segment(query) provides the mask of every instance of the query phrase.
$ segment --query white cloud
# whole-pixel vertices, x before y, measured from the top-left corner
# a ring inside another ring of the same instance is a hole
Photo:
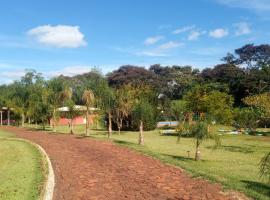
[[[153,36],[155,37],[150,37],[145,40],[144,43],[146,45],[151,45],[155,44],[159,41],[165,38],[163,37],[165,36]]]
[[[195,28],[195,25],[190,25],[192,26],[187,26],[177,29],[172,32],[172,34],[178,34],[189,31]]]
[[[251,29],[249,24],[245,22],[242,22],[234,24],[235,29],[236,27],[235,34],[237,36],[246,35],[251,33]]]
[[[218,28],[218,29],[213,30],[209,32],[209,36],[215,38],[222,38],[228,35],[229,34],[228,30],[222,28]]]
[[[184,44],[180,42],[169,41],[169,42],[163,44],[158,47],[158,48],[162,50],[171,49],[183,46]]]
[[[25,75],[25,70],[17,69],[12,69],[14,70],[10,69],[6,68],[7,69],[2,69],[0,73],[0,84],[9,84],[13,82],[15,80],[21,79],[19,78]]]
[[[87,44],[85,40],[84,41],[84,36],[80,31],[78,26],[59,25],[53,26],[49,25],[45,25],[43,26],[39,26],[28,31],[27,35],[34,37],[38,42],[46,45],[55,47],[60,48],[77,48],[83,46]]]
[[[61,75],[70,76],[74,76],[79,74],[83,74],[89,72],[90,72],[93,67],[91,66],[69,66],[71,67],[67,67],[54,71],[50,71],[44,72],[45,75],[49,77],[52,77]]]
[[[222,4],[232,7],[242,8],[252,10],[258,12],[270,11],[270,4],[269,0],[213,0],[215,1]]]
[[[165,57],[169,56],[166,54],[154,51],[143,51],[139,52],[134,53],[138,56],[142,56],[157,57]]]
[[[191,32],[188,37],[188,40],[192,41],[193,40],[197,40],[201,34],[201,32],[197,31],[191,31]]]

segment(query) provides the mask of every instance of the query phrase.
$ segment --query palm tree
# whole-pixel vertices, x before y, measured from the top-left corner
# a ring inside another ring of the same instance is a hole
[[[200,151],[199,148],[204,139],[211,137],[208,131],[208,126],[205,122],[201,121],[200,121],[191,128],[191,135],[195,138],[196,144],[195,142],[196,149],[195,156],[195,160],[197,161],[201,159]]]
[[[95,100],[95,96],[92,90],[85,90],[83,94],[82,99],[86,106],[86,136],[89,136],[89,108],[94,105]]]

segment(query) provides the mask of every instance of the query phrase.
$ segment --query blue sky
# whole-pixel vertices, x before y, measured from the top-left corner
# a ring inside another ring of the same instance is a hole
[[[29,0],[1,0],[0,15],[0,83],[8,83],[24,74],[25,69],[34,69],[43,73],[47,78],[61,74],[70,75],[87,72],[94,66],[99,67],[105,74],[125,64],[131,64],[148,67],[149,65],[159,63],[165,65],[191,65],[200,69],[216,65],[225,54],[248,43],[269,43],[270,37],[270,0],[166,0],[116,0],[112,1],[104,0],[82,0],[78,1],[50,0],[43,1]]]

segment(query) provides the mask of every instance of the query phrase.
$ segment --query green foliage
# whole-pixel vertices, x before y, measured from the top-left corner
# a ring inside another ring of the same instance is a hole
[[[227,94],[227,93],[216,91],[211,91],[205,98],[205,104],[207,115],[211,120],[221,124],[226,124],[230,125],[232,123],[233,115],[232,108],[233,110],[233,97]]]
[[[260,94],[246,97],[243,101],[248,105],[253,107],[258,111],[258,115],[259,113],[261,119],[265,120],[269,120],[270,118],[270,93],[268,92],[266,93]]]
[[[255,109],[249,108],[239,108],[241,109],[236,109],[234,110],[234,114],[235,126],[238,128],[243,128],[247,129],[252,133],[254,133],[258,125],[258,115]]]
[[[183,100],[175,100],[171,102],[171,111],[174,118],[175,119],[179,121],[180,121],[188,110],[187,107],[187,102]]]
[[[194,138],[196,141],[196,145],[198,148],[203,141],[204,140],[210,137],[210,133],[208,131],[208,125],[207,123],[203,121],[200,121],[195,124],[196,125],[191,126],[190,136],[194,137]]]
[[[190,111],[195,112],[201,113],[206,112],[205,98],[207,93],[207,91],[205,87],[199,85],[195,85],[191,90],[187,92],[183,98],[187,103],[186,104],[187,107]]]
[[[233,106],[233,97],[224,92],[221,92],[214,89],[211,86],[207,85],[197,85],[189,91],[184,97],[185,103],[186,101],[186,106],[191,112],[198,113],[206,113],[206,115],[207,119],[211,121],[215,121],[219,123],[227,124],[231,124],[233,116],[232,110]]]
[[[154,112],[154,108],[153,107],[149,102],[145,101],[140,101],[142,102],[137,103],[134,109],[132,114],[133,124],[134,128],[137,130],[139,129],[140,121],[142,121],[143,122],[144,130],[152,130],[155,128],[156,124]]]
[[[126,65],[121,67],[105,76],[98,69],[94,68],[88,73],[74,76],[73,77],[61,76],[45,81],[41,74],[33,70],[27,70],[26,73],[20,80],[8,85],[4,85],[0,86],[0,106],[5,106],[14,108],[15,118],[21,117],[22,123],[26,117],[29,121],[46,122],[49,118],[53,118],[55,122],[59,113],[56,112],[57,108],[65,105],[67,99],[71,98],[75,105],[81,105],[86,103],[82,97],[85,90],[89,90],[93,91],[96,100],[94,104],[103,111],[104,117],[112,119],[119,125],[124,124],[127,126],[134,124],[132,121],[132,112],[139,102],[146,101],[152,106],[154,118],[156,120],[181,120],[185,113],[190,113],[198,118],[225,124],[231,124],[232,120],[232,107],[243,106],[243,102],[254,109],[254,113],[259,114],[259,118],[252,122],[248,118],[243,116],[248,114],[240,114],[240,119],[234,119],[239,122],[244,118],[248,121],[241,127],[248,127],[248,123],[252,124],[249,129],[253,127],[255,122],[265,126],[269,124],[269,112],[270,68],[270,45],[258,45],[248,44],[236,50],[234,55],[229,53],[223,60],[227,63],[218,64],[212,68],[204,69],[202,72],[189,66],[162,66],[158,64],[153,65],[148,69],[142,67]],[[133,127],[128,127],[125,129],[130,129]],[[256,118],[252,115],[251,119]]]

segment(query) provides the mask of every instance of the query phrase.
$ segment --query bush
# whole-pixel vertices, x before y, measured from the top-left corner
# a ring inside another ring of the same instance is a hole
[[[258,116],[255,110],[250,108],[243,108],[239,109],[235,109],[234,114],[235,124],[234,126],[239,129],[240,128],[244,128],[249,130],[251,134],[252,133],[255,133],[258,126]]]

